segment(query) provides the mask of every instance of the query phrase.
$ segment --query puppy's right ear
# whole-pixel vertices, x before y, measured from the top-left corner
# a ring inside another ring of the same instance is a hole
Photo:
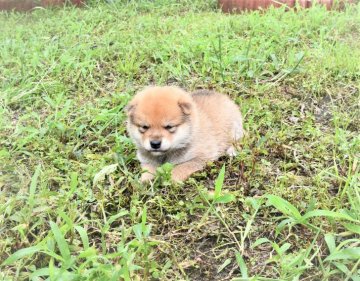
[[[131,102],[129,104],[125,106],[125,111],[129,117],[132,115],[136,106],[135,103]]]

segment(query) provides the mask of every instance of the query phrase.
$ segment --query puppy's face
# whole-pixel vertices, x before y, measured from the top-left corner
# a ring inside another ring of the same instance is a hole
[[[192,128],[191,120],[191,116],[193,108],[192,98],[189,94],[178,88],[174,87],[151,87],[137,94],[128,106],[128,131],[131,137],[135,142],[137,146],[144,149],[154,155],[162,155],[172,150],[182,148],[187,146],[189,142]]]

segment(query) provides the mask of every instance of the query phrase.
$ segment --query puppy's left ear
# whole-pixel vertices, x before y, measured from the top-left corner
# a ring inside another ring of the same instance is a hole
[[[191,98],[189,97],[185,97],[187,98],[183,98],[178,101],[178,104],[182,111],[185,115],[190,115],[192,110],[193,105],[192,102]]]

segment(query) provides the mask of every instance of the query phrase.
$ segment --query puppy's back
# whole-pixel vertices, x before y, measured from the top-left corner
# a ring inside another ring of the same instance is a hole
[[[232,142],[241,138],[243,134],[242,117],[239,108],[228,96],[211,91],[205,90],[200,90],[193,93],[192,94],[193,99],[197,106],[200,124],[199,122],[198,138],[204,153],[207,153],[215,158],[219,156],[228,149]]]
[[[238,106],[227,96],[213,91],[205,90],[199,90],[192,93],[193,99],[197,105],[198,109],[202,112],[203,117],[209,118],[211,122],[215,125],[219,125],[223,128],[228,127],[228,123],[232,125],[234,121],[243,123],[242,122],[241,114]]]

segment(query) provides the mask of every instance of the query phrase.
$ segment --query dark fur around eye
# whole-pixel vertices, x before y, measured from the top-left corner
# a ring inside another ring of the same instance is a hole
[[[171,125],[164,126],[165,129],[171,133],[174,133],[177,127],[178,126],[172,125]]]
[[[145,125],[138,125],[139,130],[142,134],[143,133],[149,129],[149,126]]]

